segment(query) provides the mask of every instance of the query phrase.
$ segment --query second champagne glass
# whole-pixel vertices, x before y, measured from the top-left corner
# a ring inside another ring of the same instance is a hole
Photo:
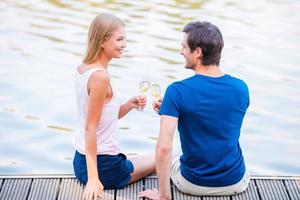
[[[151,87],[151,94],[155,101],[158,101],[161,95],[161,89],[159,84],[152,84]]]
[[[159,99],[161,96],[161,88],[159,84],[152,84],[151,87],[151,94],[154,99],[154,101],[159,101]]]
[[[149,89],[150,85],[150,81],[148,81],[142,80],[139,85],[140,95],[144,97],[148,96],[147,95],[147,93]],[[139,110],[142,110],[140,107]]]

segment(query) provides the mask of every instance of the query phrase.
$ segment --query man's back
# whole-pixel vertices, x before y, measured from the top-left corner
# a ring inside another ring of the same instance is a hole
[[[249,104],[249,98],[248,89],[245,83],[239,79],[226,75],[216,78],[197,74],[182,81],[176,82],[169,86],[166,92],[163,103],[160,109],[161,115],[170,115],[178,118],[178,126],[183,154],[181,158],[181,165],[180,169],[183,177],[195,184],[205,186],[224,186],[236,183],[242,178],[245,172],[245,164],[239,144],[240,131],[243,119]]]

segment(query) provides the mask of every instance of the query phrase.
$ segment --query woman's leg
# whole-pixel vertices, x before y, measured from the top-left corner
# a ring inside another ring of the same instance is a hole
[[[150,174],[156,172],[155,167],[155,155],[141,155],[143,156],[130,157],[127,159],[131,161],[134,167],[134,171],[135,172],[131,173],[131,179],[129,182],[129,184],[133,183]]]

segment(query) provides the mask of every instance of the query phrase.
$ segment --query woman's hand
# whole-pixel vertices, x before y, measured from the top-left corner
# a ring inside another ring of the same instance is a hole
[[[85,188],[83,195],[83,200],[97,200],[99,196],[101,198],[103,194],[103,190],[104,188],[100,181],[99,182],[98,176],[97,178],[89,179]]]
[[[140,109],[143,110],[147,103],[147,98],[143,96],[136,96],[132,98],[131,98],[128,103],[130,104],[132,108]]]
[[[162,97],[161,97],[157,100],[159,101],[155,101],[155,99],[152,104],[154,111],[158,112],[161,106],[162,102]]]

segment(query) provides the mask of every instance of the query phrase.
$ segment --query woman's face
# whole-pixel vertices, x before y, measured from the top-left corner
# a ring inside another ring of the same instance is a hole
[[[124,27],[120,27],[115,31],[114,32],[109,38],[104,41],[102,45],[103,51],[109,58],[121,58],[123,54],[123,50],[126,46],[126,37]]]

